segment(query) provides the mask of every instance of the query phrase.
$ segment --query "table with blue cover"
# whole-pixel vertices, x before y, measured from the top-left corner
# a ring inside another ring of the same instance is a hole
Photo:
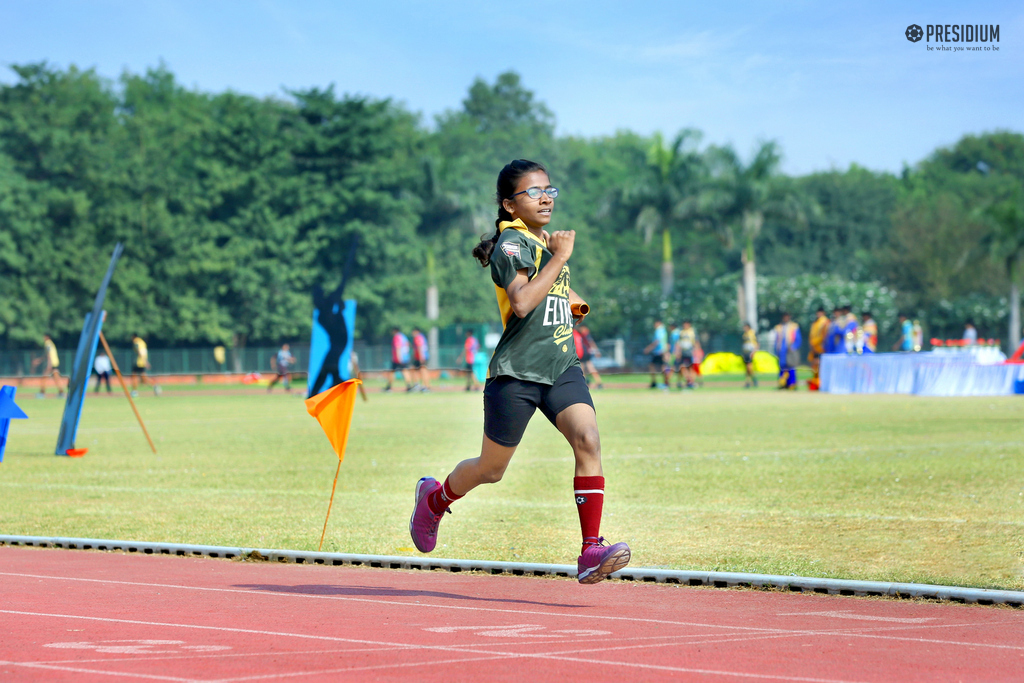
[[[994,364],[979,363],[969,354],[923,353],[894,353],[855,355],[839,354],[826,354],[821,357],[820,376],[820,391],[837,394],[862,393],[892,393],[931,396],[974,396],[1007,395],[1019,392],[1024,384],[1024,365],[1000,363]]]

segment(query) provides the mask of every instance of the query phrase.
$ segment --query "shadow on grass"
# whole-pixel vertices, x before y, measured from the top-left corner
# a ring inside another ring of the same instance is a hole
[[[288,586],[260,584],[240,584],[233,587],[238,588],[277,593],[283,593],[328,596],[409,598],[434,598],[475,601],[522,604],[551,607],[574,608],[582,605],[575,605],[496,597],[478,597],[437,591],[371,586],[309,585]]]

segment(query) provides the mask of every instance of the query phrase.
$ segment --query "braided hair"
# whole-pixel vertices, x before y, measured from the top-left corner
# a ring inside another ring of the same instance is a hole
[[[503,168],[497,178],[495,198],[498,206],[498,212],[495,224],[495,233],[490,237],[482,236],[481,240],[472,251],[472,255],[480,261],[482,268],[490,264],[490,257],[500,234],[500,223],[506,221],[513,221],[512,217],[503,205],[503,200],[507,199],[514,194],[520,180],[528,174],[539,171],[546,173],[547,169],[540,163],[522,159],[512,161]]]

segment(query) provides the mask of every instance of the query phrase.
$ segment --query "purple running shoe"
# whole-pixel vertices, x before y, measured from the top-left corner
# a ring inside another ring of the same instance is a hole
[[[588,545],[578,559],[578,581],[582,584],[593,584],[604,580],[611,574],[627,566],[631,558],[631,552],[627,544],[622,542],[609,546],[604,544],[604,538],[600,537],[598,544]]]
[[[434,514],[428,504],[428,496],[442,485],[433,477],[424,477],[418,481],[415,491],[415,505],[410,521],[410,534],[417,549],[425,554],[431,552],[436,546],[438,526],[443,514]]]

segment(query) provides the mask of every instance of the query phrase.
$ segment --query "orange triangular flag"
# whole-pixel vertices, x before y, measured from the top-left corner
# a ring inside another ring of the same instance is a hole
[[[358,379],[352,379],[337,385],[328,390],[309,398],[305,402],[308,413],[316,418],[327,436],[340,460],[343,460],[352,416],[355,402],[357,387],[362,381]]]

